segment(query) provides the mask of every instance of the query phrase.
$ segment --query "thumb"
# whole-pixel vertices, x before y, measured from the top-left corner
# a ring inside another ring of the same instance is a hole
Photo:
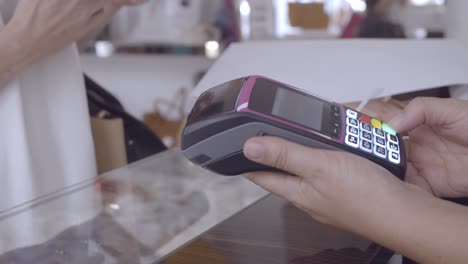
[[[422,125],[439,126],[449,125],[455,123],[457,119],[457,115],[462,111],[466,111],[466,105],[464,108],[460,101],[452,99],[445,99],[424,97],[420,97],[411,101],[406,107],[403,112],[396,115],[389,123],[395,130],[401,133],[408,132]]]
[[[255,162],[265,165],[270,166],[297,176],[301,178],[310,175],[318,175],[325,174],[328,168],[326,165],[330,159],[329,154],[323,150],[313,149],[279,138],[273,137],[259,137],[248,140],[244,146],[244,153],[247,158]]]

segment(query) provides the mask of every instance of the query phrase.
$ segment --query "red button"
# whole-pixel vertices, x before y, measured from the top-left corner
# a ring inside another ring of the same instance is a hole
[[[371,118],[369,116],[365,115],[361,115],[359,119],[361,122],[369,124],[371,123]]]

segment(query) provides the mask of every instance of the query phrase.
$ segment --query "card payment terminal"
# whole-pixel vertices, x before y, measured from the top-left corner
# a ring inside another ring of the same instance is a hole
[[[243,156],[243,145],[251,137],[266,135],[280,137],[309,147],[350,152],[368,159],[382,166],[401,179],[405,176],[406,164],[403,140],[389,125],[371,117],[333,102],[315,96],[301,90],[261,76],[250,76],[227,82],[204,92],[198,99],[189,116],[182,134],[182,149],[185,156],[194,163],[222,175],[237,175],[254,171],[277,171],[272,168],[252,162]]]

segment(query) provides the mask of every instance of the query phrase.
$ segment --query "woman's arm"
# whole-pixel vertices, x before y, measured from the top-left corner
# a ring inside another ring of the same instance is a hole
[[[94,39],[105,27],[110,21],[115,14],[116,14],[118,10],[124,6],[133,6],[142,4],[148,1],[146,0],[112,0],[103,10],[100,19],[96,25],[93,30],[80,39],[79,39],[77,43],[79,48],[82,49],[86,48],[90,41]]]
[[[46,1],[38,0],[20,0],[17,5],[14,16],[4,28],[0,32],[0,89],[2,89],[23,70],[30,65],[62,49],[91,32],[99,25],[103,17],[98,14],[108,6],[110,0],[50,0]]]
[[[98,34],[102,32],[105,27],[110,21],[111,19],[117,12],[117,11],[122,7],[115,4],[111,3],[110,3],[101,11],[100,18],[95,25],[94,28],[81,38],[77,41],[77,45],[80,50],[84,50],[89,44],[92,40],[96,38]]]
[[[0,90],[28,66],[50,55],[79,40],[86,41],[90,39],[101,30],[116,11],[123,5],[136,5],[145,2],[145,0],[52,0],[45,1],[38,0],[20,0],[13,17],[4,29],[0,31]]]
[[[31,64],[34,59],[30,56],[30,52],[31,48],[29,47],[31,40],[22,35],[19,31],[12,27],[7,25],[4,29],[0,31],[0,91],[22,71],[26,67]]]
[[[147,0],[50,0],[46,1],[38,0],[19,0],[15,14],[12,19],[0,33],[0,90],[29,65],[38,61],[77,41],[84,43],[90,39],[102,29],[119,8],[125,5],[139,5]]]

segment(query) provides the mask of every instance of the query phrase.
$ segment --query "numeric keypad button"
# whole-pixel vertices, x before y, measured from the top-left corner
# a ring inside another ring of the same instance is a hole
[[[348,117],[347,117],[346,121],[348,126],[352,126],[356,128],[359,128],[359,124],[358,120]]]
[[[372,141],[372,137],[373,138],[371,133],[365,131],[361,131],[361,138],[369,141]]]
[[[384,131],[375,127],[374,128],[374,135],[381,136],[379,137],[385,138],[385,134]]]
[[[396,152],[390,151],[389,153],[389,157],[388,157],[391,162],[396,164],[400,164],[400,154]]]
[[[359,144],[359,140],[357,136],[352,136],[354,135],[347,134],[345,139],[345,143],[350,146],[354,148],[358,148]]]
[[[386,157],[387,152],[385,148],[378,145],[375,145],[374,148],[374,154],[377,156],[385,159]]]
[[[358,113],[356,111],[349,109],[346,110],[346,115],[351,118],[353,119],[357,119],[358,115]]]
[[[372,129],[371,125],[363,122],[361,122],[361,126],[360,124],[361,130],[369,132],[372,132]]]
[[[372,153],[372,143],[369,141],[365,140],[361,140],[360,145],[360,149],[366,152],[371,153]]]
[[[359,135],[359,129],[355,127],[349,126],[348,125],[347,133],[350,134],[357,136]]]
[[[389,151],[399,152],[399,148],[398,144],[396,144],[392,142],[388,142],[387,147]]]
[[[380,145],[381,146],[385,148],[386,146],[385,141],[386,140],[380,137],[376,136],[375,138],[374,136],[374,144]]]
[[[398,137],[394,135],[390,134],[387,134],[387,137],[388,141],[398,144],[399,142]]]

